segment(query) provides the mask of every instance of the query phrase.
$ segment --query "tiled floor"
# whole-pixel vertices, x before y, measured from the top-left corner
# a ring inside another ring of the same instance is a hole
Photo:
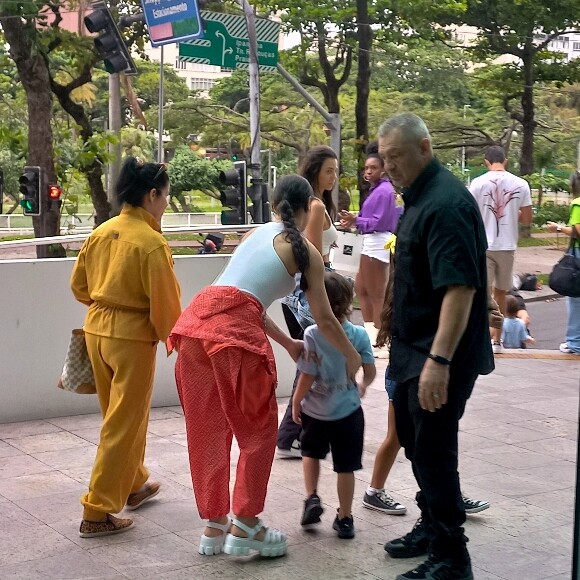
[[[81,509],[78,497],[85,491],[98,439],[100,417],[93,415],[0,425],[0,578],[47,578],[64,579],[91,578],[240,579],[392,579],[421,560],[391,560],[383,550],[384,542],[410,530],[418,514],[413,502],[416,486],[408,463],[401,454],[388,481],[388,489],[409,508],[407,516],[390,516],[364,509],[359,502],[372,471],[373,456],[386,431],[386,397],[383,387],[383,366],[364,400],[367,430],[363,471],[358,472],[354,513],[357,536],[353,541],[338,540],[330,527],[337,502],[335,479],[328,461],[323,464],[320,493],[326,508],[321,529],[307,534],[299,526],[303,495],[301,466],[299,461],[275,460],[264,520],[288,533],[290,542],[289,556],[271,561],[252,558],[200,557],[196,550],[202,524],[195,510],[187,457],[183,417],[180,408],[153,409],[150,423],[147,458],[153,477],[163,483],[162,495],[134,515],[136,526],[124,535],[86,540],[78,537]],[[570,579],[576,454],[580,361],[498,359],[496,372],[479,380],[462,422],[460,470],[463,490],[471,497],[489,499],[493,507],[469,519],[466,527],[476,580]],[[280,400],[281,414],[287,401]]]

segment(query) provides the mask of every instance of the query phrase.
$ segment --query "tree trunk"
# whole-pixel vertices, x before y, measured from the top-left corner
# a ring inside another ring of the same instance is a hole
[[[355,152],[357,159],[357,172],[358,188],[361,195],[360,203],[361,207],[364,199],[363,191],[368,192],[368,186],[363,177],[366,146],[369,140],[368,119],[368,102],[369,98],[371,70],[370,63],[370,53],[373,36],[369,21],[368,8],[368,0],[357,0],[357,16],[358,64],[356,84],[356,98],[355,111],[356,131]]]
[[[54,164],[53,139],[51,124],[53,99],[50,87],[49,71],[45,56],[36,44],[35,20],[26,21],[13,17],[0,17],[0,21],[6,40],[10,46],[10,54],[15,63],[27,97],[28,117],[28,151],[27,164],[42,167],[46,180],[46,184],[57,184]],[[35,237],[56,236],[60,234],[60,210],[57,206],[49,208],[47,192],[44,187],[40,193],[42,197],[41,206],[41,215],[33,218]],[[59,243],[48,246],[36,246],[37,258],[60,257],[67,256],[64,249]]]
[[[82,166],[81,169],[86,176],[90,188],[92,201],[95,211],[95,225],[97,226],[109,219],[111,214],[111,206],[108,200],[103,184],[102,162],[96,156],[92,161]],[[83,107],[72,100],[71,97],[72,88],[58,84],[52,79],[50,79],[50,84],[52,91],[56,96],[63,109],[68,113],[81,128],[80,133],[84,143],[88,143],[93,135],[93,131],[88,117]],[[74,84],[83,83],[91,81],[90,66],[88,64]]]
[[[524,81],[523,93],[521,98],[522,114],[522,144],[520,160],[520,173],[523,175],[531,174],[534,170],[533,150],[534,146],[534,135],[537,124],[535,120],[535,112],[533,90],[534,77],[533,72],[533,53],[526,51],[523,58]]]

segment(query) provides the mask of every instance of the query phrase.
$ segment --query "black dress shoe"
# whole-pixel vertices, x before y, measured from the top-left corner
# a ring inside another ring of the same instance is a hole
[[[386,543],[384,548],[392,558],[407,558],[414,557],[426,554],[429,549],[429,541],[426,534],[426,526],[420,517],[411,531],[403,536]]]

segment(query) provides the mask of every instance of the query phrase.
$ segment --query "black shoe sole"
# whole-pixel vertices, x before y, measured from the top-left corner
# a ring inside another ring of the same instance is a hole
[[[305,510],[301,522],[301,527],[308,529],[308,527],[313,526],[321,522],[320,516],[321,516],[324,510],[321,505],[313,505]]]
[[[428,545],[424,548],[413,548],[415,549],[407,548],[403,549],[395,548],[396,549],[387,548],[388,544],[385,544],[384,549],[392,558],[399,558],[403,559],[416,557],[428,554]]]

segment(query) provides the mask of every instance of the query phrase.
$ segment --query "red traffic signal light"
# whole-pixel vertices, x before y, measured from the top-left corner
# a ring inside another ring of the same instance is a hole
[[[62,194],[62,189],[60,186],[56,185],[49,185],[48,188],[48,196],[49,200],[58,200]]]

